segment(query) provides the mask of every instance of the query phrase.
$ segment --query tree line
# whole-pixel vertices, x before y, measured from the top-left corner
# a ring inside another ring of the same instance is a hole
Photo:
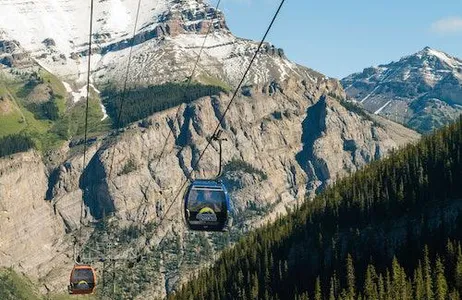
[[[348,253],[344,268],[345,277],[343,283],[336,275],[342,272],[336,270],[327,283],[322,282],[319,276],[315,279],[313,292],[305,292],[301,294],[296,294],[295,299],[300,300],[312,299],[317,300],[354,300],[358,299],[371,300],[392,300],[397,299],[410,300],[414,299],[419,300],[433,299],[438,300],[459,300],[462,287],[462,249],[460,241],[448,240],[444,252],[431,255],[428,246],[424,247],[416,267],[412,270],[406,271],[395,256],[392,261],[391,265],[382,272],[378,272],[376,267],[372,264],[368,264],[364,274],[360,274],[364,280],[358,280],[353,259]]]
[[[27,135],[23,134],[15,134],[11,135],[0,137],[0,157],[2,157],[16,153],[26,151],[34,147],[34,143],[32,139]]]
[[[102,95],[103,103],[105,104],[107,112],[113,121],[113,127],[118,128],[125,127],[130,123],[148,117],[154,113],[174,107],[183,103],[188,103],[205,96],[217,95],[221,92],[225,92],[223,88],[216,86],[193,83],[189,85],[181,83],[168,83],[160,85],[155,85],[147,87],[141,87],[127,90],[124,94],[114,86],[110,86],[103,91]],[[121,105],[122,102],[123,104],[119,122],[118,122]]]

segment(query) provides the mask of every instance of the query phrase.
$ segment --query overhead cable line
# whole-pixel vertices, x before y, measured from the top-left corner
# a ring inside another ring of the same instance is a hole
[[[206,33],[194,64],[191,74],[188,78],[187,83],[184,89],[183,99],[187,96],[187,91],[190,85],[195,74],[197,68],[199,64],[200,58],[205,47],[206,42],[209,35],[213,26],[213,22],[210,22],[209,26]],[[168,141],[172,134],[173,130],[169,130],[168,134],[164,141],[161,151],[159,155],[155,166],[152,173],[150,174],[155,174],[158,168],[161,159],[165,152]],[[152,175],[151,176],[145,189],[144,190],[143,195],[147,195],[146,194],[149,188],[153,179]],[[179,105],[176,111],[174,119],[176,120],[179,118],[179,114],[182,106]],[[215,11],[217,11],[220,4],[221,0],[216,3]],[[183,146],[180,151],[185,147]],[[211,21],[214,19],[212,17]]]
[[[83,164],[82,167],[82,181],[85,185],[85,175],[87,147],[88,123],[89,104],[90,92],[91,63],[92,45],[93,23],[94,4],[94,0],[90,0],[90,22],[89,26],[88,59],[87,79],[86,92],[87,92],[86,99],[85,115],[84,134]],[[82,199],[80,210],[79,229],[79,238],[80,238],[79,242],[81,243],[82,227],[83,223],[84,199]],[[79,250],[79,254],[77,259],[79,260],[80,254],[80,248]],[[75,236],[75,240],[74,243],[78,242]],[[84,190],[83,197],[86,195]],[[75,256],[75,247],[74,249],[74,254]],[[76,259],[74,256],[74,261]]]
[[[129,72],[132,59],[133,49],[133,48],[135,41],[136,33],[139,17],[141,2],[141,0],[138,0],[137,10],[135,20],[130,47],[126,71],[123,88],[121,96],[120,107],[119,105],[118,113],[115,125],[117,131],[119,129],[121,114],[122,116],[123,105],[126,97],[127,91],[127,85]],[[113,168],[114,159],[115,151],[115,147],[113,151],[112,150],[112,155],[110,168],[108,176],[109,179],[111,175]]]
[[[238,93],[241,88],[243,83],[261,49],[261,48],[267,37],[285,1],[286,0],[281,0],[280,4],[271,21],[253,56],[232,96],[232,97],[225,109],[211,137],[216,136],[216,135],[220,129],[223,121],[230,107],[236,98]],[[157,228],[160,228],[164,220],[168,214],[173,205],[179,197],[183,189],[189,180],[192,174],[195,170],[211,143],[213,139],[209,139],[205,147],[202,151],[199,157],[192,166],[191,170],[183,181],[174,197],[163,216],[162,216]],[[147,245],[147,242],[140,252],[138,259],[139,261],[142,255],[141,253]]]
[[[243,76],[235,90],[232,97],[219,120],[218,124],[213,132],[212,137],[216,136],[229,109],[231,105],[234,101],[239,91],[257,56],[260,50],[280,11],[285,1],[286,0],[282,0],[267,29],[256,50]],[[191,170],[186,178],[181,185],[177,193],[164,215],[161,219],[159,226],[160,226],[174,203],[178,198],[189,179],[191,175],[195,170],[211,143],[213,139],[209,139],[205,147],[202,151],[199,157],[196,161],[192,166]]]

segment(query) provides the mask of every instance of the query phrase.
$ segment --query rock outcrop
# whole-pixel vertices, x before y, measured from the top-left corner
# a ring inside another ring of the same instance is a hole
[[[69,238],[65,234],[63,223],[50,202],[44,200],[48,182],[46,169],[39,154],[35,152],[27,152],[0,159],[0,265],[14,268],[37,279],[45,276],[54,268],[62,268],[67,266],[63,263],[69,264],[72,258],[68,258]],[[62,283],[62,279],[52,276],[53,280],[45,284],[52,286],[54,279]]]
[[[10,39],[5,32],[0,30],[0,66],[3,65],[7,67],[22,67],[22,68],[30,66],[32,62],[29,55],[20,47],[20,43],[18,41]]]
[[[336,178],[355,171],[371,161],[379,159],[384,156],[392,149],[416,139],[417,135],[412,131],[380,117],[371,115],[365,118],[351,112],[338,101],[324,96],[314,105],[307,108],[307,116],[303,122],[304,131],[302,137],[304,144],[303,149],[296,155],[308,176],[308,187],[321,187],[332,182]]]

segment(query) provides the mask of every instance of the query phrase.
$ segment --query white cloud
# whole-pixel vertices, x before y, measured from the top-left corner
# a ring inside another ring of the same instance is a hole
[[[442,34],[453,33],[462,33],[462,17],[449,17],[438,20],[431,24],[431,31],[434,32]]]

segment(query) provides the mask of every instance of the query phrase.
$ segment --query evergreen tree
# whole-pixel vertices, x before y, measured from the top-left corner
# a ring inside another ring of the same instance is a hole
[[[424,249],[424,277],[425,295],[425,299],[428,300],[433,300],[434,296],[433,295],[433,287],[432,274],[432,270],[429,255],[428,246],[425,246]]]
[[[408,295],[407,278],[404,270],[400,265],[396,257],[393,258],[392,265],[393,289],[393,290],[392,294],[395,299],[404,299],[402,300],[408,299]]]
[[[347,293],[349,299],[354,300],[356,295],[355,290],[355,283],[356,283],[354,266],[353,264],[353,260],[350,254],[347,255],[346,266],[346,278],[348,291],[348,295]]]
[[[329,300],[335,300],[336,298],[335,289],[335,285],[334,280],[332,277],[330,283],[329,296]]]
[[[415,298],[413,299],[424,299],[425,291],[425,287],[421,262],[420,260],[419,260],[417,269],[415,270],[414,275],[413,281],[414,293]]]
[[[448,292],[448,287],[447,282],[445,277],[444,268],[443,264],[439,256],[437,255],[435,266],[436,271],[435,276],[435,280],[436,292],[435,299],[438,300],[445,300],[447,296]]]
[[[226,91],[222,88],[217,86],[205,85],[194,83],[188,85],[173,83],[167,83],[167,84],[136,88],[122,94],[116,87],[110,86],[104,90],[101,94],[108,114],[114,122],[114,127],[119,128],[123,127],[134,121],[140,120],[149,116],[156,112],[165,110],[183,103],[190,103],[195,100],[205,96],[213,96]],[[119,113],[122,108],[122,112],[119,119]]]
[[[365,281],[364,288],[364,295],[366,300],[375,300],[379,298],[379,296],[377,284],[377,275],[375,269],[373,265],[369,264],[367,268]]]
[[[392,295],[393,289],[392,281],[389,270],[387,268],[385,276],[385,299],[388,300],[392,300],[393,298],[393,293]]]
[[[401,295],[402,290],[401,289],[401,268],[396,258],[397,257],[394,257],[392,263],[392,288],[391,293],[393,298],[395,299],[399,299]]]
[[[13,135],[9,135],[4,137],[0,137],[0,157],[2,157],[13,154],[27,151],[33,148],[35,144],[31,138],[27,135],[23,134],[15,134]]]
[[[319,276],[316,279],[315,286],[315,290],[314,299],[316,300],[320,300],[324,299],[322,297],[321,282]]]
[[[386,298],[386,292],[384,280],[382,275],[380,274],[378,278],[378,299],[381,300],[385,300]]]
[[[460,246],[461,245],[459,245],[457,253],[456,263],[455,274],[455,285],[459,292],[459,293],[462,292],[462,250]]]
[[[252,277],[252,281],[251,292],[250,294],[252,299],[257,299],[259,294],[259,287],[258,278],[256,274],[253,274]]]
[[[460,295],[458,291],[454,289],[453,289],[449,295],[448,298],[450,300],[460,300]]]
[[[309,300],[308,292],[307,294],[306,292],[302,294],[299,298],[301,300]]]

